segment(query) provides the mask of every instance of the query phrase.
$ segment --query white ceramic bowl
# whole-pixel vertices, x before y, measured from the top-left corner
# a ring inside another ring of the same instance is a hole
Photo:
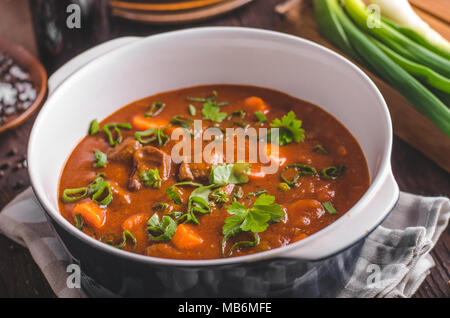
[[[213,28],[200,28],[166,33],[132,41],[95,59],[69,76],[52,92],[37,118],[30,137],[28,155],[31,182],[37,197],[54,224],[68,235],[108,254],[138,262],[179,266],[196,266],[219,265],[240,262],[249,262],[277,257],[293,257],[308,260],[322,259],[345,249],[367,235],[386,217],[398,199],[399,192],[390,170],[390,159],[392,140],[392,130],[390,116],[382,96],[372,81],[356,66],[341,56],[319,45],[297,37],[269,31],[244,28],[217,27]],[[161,92],[202,84],[247,84],[275,89],[318,105],[333,115],[349,129],[359,142],[367,160],[371,178],[370,188],[353,208],[331,225],[303,240],[285,247],[247,256],[225,259],[198,261],[168,260],[138,255],[116,249],[93,239],[78,230],[62,217],[58,211],[57,189],[60,175],[66,160],[76,145],[86,134],[89,123],[93,118],[102,119],[132,101]]]

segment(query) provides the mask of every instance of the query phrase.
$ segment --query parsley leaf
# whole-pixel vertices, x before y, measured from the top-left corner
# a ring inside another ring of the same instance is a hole
[[[232,236],[234,236],[242,232],[252,232],[255,236],[255,242],[246,242],[244,246],[252,246],[256,245],[258,240],[256,234],[265,231],[270,223],[274,223],[279,222],[285,218],[285,213],[281,206],[275,203],[275,197],[264,193],[257,198],[251,208],[247,208],[239,202],[235,201],[229,206],[227,211],[231,214],[225,221],[222,231],[224,236],[222,242],[222,254],[225,255],[226,241]],[[235,245],[230,249],[229,254],[235,249]]]
[[[205,120],[210,120],[216,122],[221,122],[229,115],[225,112],[221,112],[220,109],[221,106],[225,106],[229,104],[228,102],[222,102],[218,103],[216,102],[218,95],[214,90],[212,96],[204,98],[191,97],[187,98],[188,101],[195,102],[199,102],[203,103],[202,113]]]
[[[210,184],[222,185],[231,184],[229,183],[236,184],[246,183],[249,181],[248,174],[251,168],[250,164],[246,163],[237,163],[233,164],[224,164],[214,165],[211,169],[209,180]]]
[[[226,118],[228,114],[225,112],[220,112],[220,108],[216,103],[209,101],[208,101],[203,104],[202,113],[204,117],[202,119],[209,120],[216,122],[221,122]]]
[[[270,126],[274,128],[280,128],[279,134],[279,138],[278,143],[282,146],[286,145],[294,141],[298,143],[305,139],[304,129],[301,128],[302,122],[301,120],[296,119],[296,115],[292,110],[288,114],[283,116],[281,120],[277,118],[273,120]],[[272,141],[273,142],[277,142],[276,140]]]

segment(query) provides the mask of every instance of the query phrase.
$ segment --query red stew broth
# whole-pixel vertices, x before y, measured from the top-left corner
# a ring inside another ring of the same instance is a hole
[[[230,105],[220,107],[220,111],[230,113],[244,109],[247,113],[243,120],[255,128],[263,127],[270,128],[269,124],[276,118],[281,118],[292,110],[301,121],[306,137],[302,142],[280,146],[280,157],[287,158],[283,165],[301,163],[313,166],[318,171],[330,166],[345,165],[346,169],[342,175],[334,180],[324,179],[319,176],[301,176],[294,187],[286,191],[279,189],[281,167],[276,174],[267,175],[263,178],[250,178],[249,182],[240,185],[245,195],[239,202],[250,207],[255,198],[246,194],[266,190],[285,211],[285,219],[269,225],[265,231],[259,234],[259,244],[253,247],[241,247],[232,252],[231,257],[250,254],[284,246],[309,236],[337,220],[355,204],[369,187],[369,174],[366,160],[358,143],[348,130],[332,116],[319,107],[275,90],[250,86],[232,85],[208,85],[188,88],[162,93],[136,101],[118,110],[100,123],[100,132],[92,136],[86,136],[76,147],[68,159],[62,172],[59,188],[59,210],[68,221],[75,225],[76,205],[92,201],[89,197],[69,204],[62,200],[63,189],[85,187],[101,172],[113,188],[113,200],[108,206],[102,208],[105,216],[103,225],[97,228],[94,222],[84,222],[83,231],[97,239],[112,237],[115,245],[121,243],[125,220],[135,215],[131,232],[137,241],[136,247],[129,239],[122,249],[146,255],[164,258],[187,259],[212,259],[224,257],[221,252],[222,230],[225,220],[230,215],[226,210],[231,201],[211,208],[211,214],[196,214],[200,224],[186,223],[186,228],[202,240],[200,245],[179,248],[173,241],[156,242],[147,235],[147,221],[155,212],[161,217],[169,211],[186,211],[189,194],[195,187],[179,187],[184,204],[180,206],[175,205],[164,190],[179,181],[179,165],[172,162],[168,179],[162,182],[160,190],[145,186],[138,190],[129,190],[129,179],[133,169],[133,160],[123,162],[108,160],[105,168],[95,168],[94,150],[99,150],[105,153],[111,152],[111,147],[102,128],[107,123],[132,123],[136,116],[143,117],[153,102],[162,101],[166,105],[160,114],[147,120],[169,122],[172,117],[178,115],[192,119],[202,119],[202,103],[187,101],[187,97],[208,97],[215,90],[218,94],[217,102],[227,101]],[[268,110],[266,123],[257,123],[253,108],[245,100],[250,97],[257,97],[263,100]],[[228,248],[234,242],[253,239],[249,233],[243,233],[229,239]],[[134,126],[131,130],[121,130],[124,141],[133,138],[134,132],[144,130]],[[165,202],[170,205],[164,214],[151,208],[157,202]],[[152,145],[170,155],[175,142],[171,141],[163,146]],[[231,123],[239,117],[234,117],[230,120],[225,119],[219,126],[223,128],[236,126]],[[329,201],[338,213],[331,214],[321,205]],[[196,116],[191,116],[187,110],[190,103],[196,107]],[[323,146],[328,155],[313,148],[317,145]],[[204,127],[216,124],[208,120],[202,121]],[[207,185],[208,180],[194,180]]]

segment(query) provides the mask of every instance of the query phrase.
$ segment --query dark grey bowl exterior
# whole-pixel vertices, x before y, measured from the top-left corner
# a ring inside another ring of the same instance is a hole
[[[179,267],[136,261],[130,258],[118,257],[106,251],[94,247],[81,239],[70,234],[55,222],[50,221],[62,242],[70,253],[74,263],[80,265],[82,272],[82,289],[88,296],[99,297],[112,297],[116,296],[133,297],[336,297],[336,286],[344,286],[351,276],[364,239],[360,241],[351,247],[327,259],[311,262],[289,258],[276,258],[262,261],[245,263],[241,262],[219,266]]]
[[[151,259],[144,261],[118,255],[97,247],[77,236],[73,235],[56,222],[41,204],[46,216],[56,233],[59,239],[72,259],[73,264],[79,264],[81,271],[81,283],[82,291],[89,297],[244,297],[336,297],[350,279],[366,238],[371,231],[351,246],[329,257],[315,261],[310,261],[292,258],[270,258],[262,261],[240,262],[237,257],[231,264],[208,266],[178,266],[152,263]],[[389,215],[395,207],[395,203],[385,217],[378,225],[382,223]]]

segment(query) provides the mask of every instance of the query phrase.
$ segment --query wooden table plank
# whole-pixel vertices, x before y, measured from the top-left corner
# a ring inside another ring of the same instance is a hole
[[[412,5],[445,22],[450,24],[450,0],[408,0]]]
[[[420,10],[422,9],[415,8],[415,12],[427,23],[428,23],[430,27],[439,33],[445,38],[449,41],[450,41],[450,25],[448,22],[444,22],[443,20],[438,19],[434,16],[430,14],[426,11]],[[450,0],[449,1],[449,8],[450,6]]]

